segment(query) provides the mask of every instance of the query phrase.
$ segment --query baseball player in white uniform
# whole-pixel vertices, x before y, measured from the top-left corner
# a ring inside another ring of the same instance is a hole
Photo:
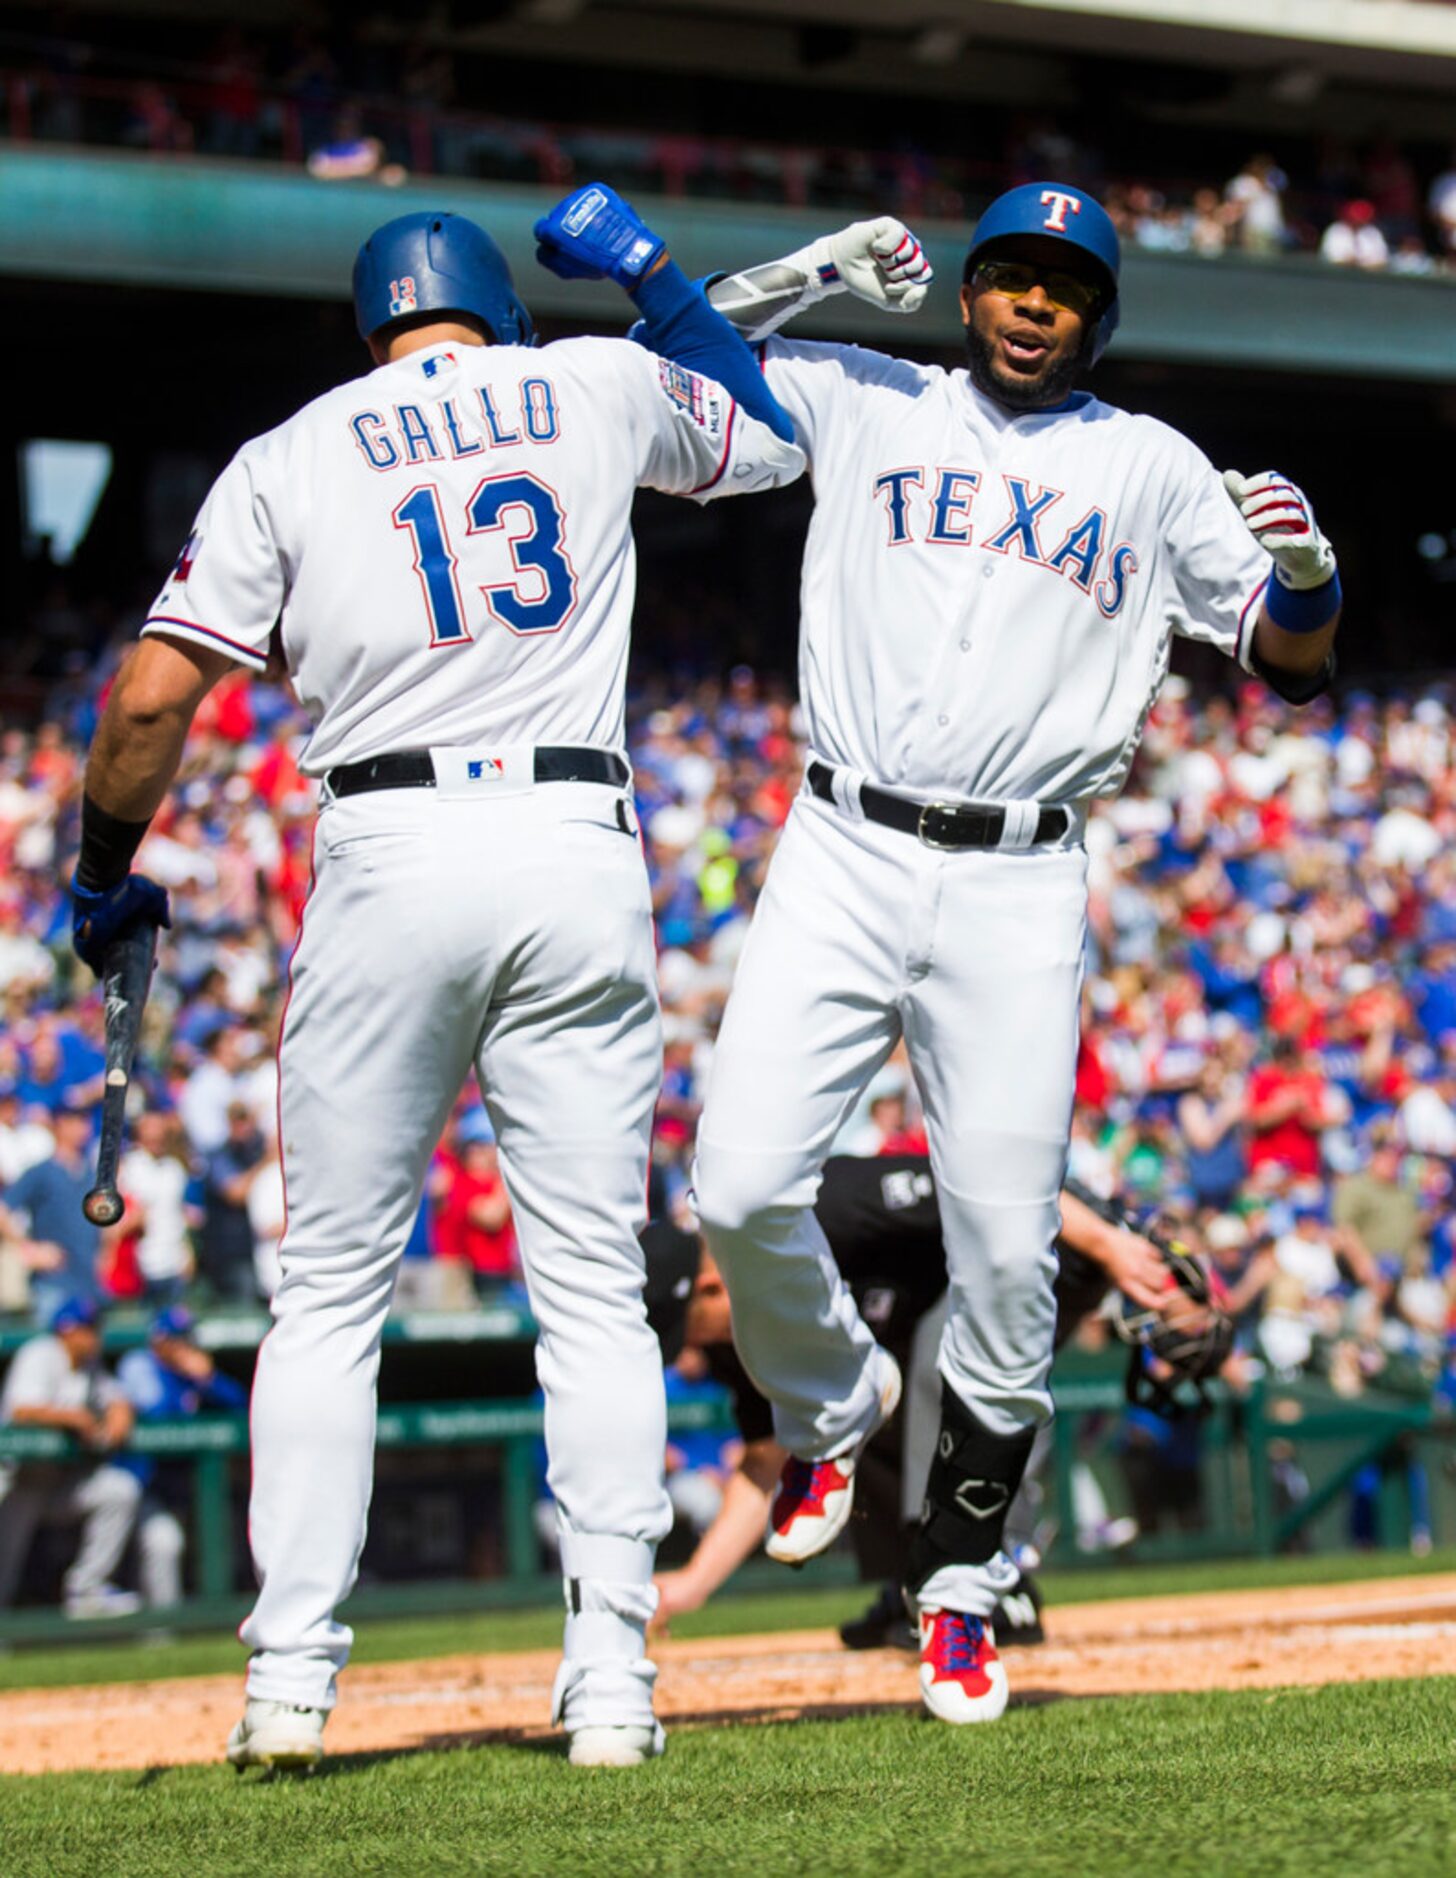
[[[661,1749],[641,1633],[652,1608],[652,1550],[670,1521],[660,1473],[666,1432],[657,1349],[641,1307],[640,1227],[660,1050],[650,905],[624,756],[623,689],[635,581],[629,509],[639,485],[700,497],[767,486],[799,473],[803,459],[761,388],[756,418],[714,381],[622,341],[571,338],[538,351],[502,256],[483,232],[457,216],[423,215],[388,224],[365,243],[355,274],[356,309],[377,366],[243,447],[218,480],[114,690],[87,768],[87,830],[78,875],[83,895],[139,895],[122,850],[160,804],[197,702],[232,665],[263,671],[274,635],[314,727],[304,767],[323,782],[314,869],[281,1042],[281,1142],[289,1211],[272,1329],[260,1354],[252,1410],[251,1540],[262,1590],[241,1635],[251,1647],[247,1712],[228,1748],[236,1763],[314,1761],[352,1635],[333,1614],[354,1581],[369,1502],[379,1337],[429,1157],[466,1074],[475,1066],[500,1144],[533,1305],[570,1608],[556,1706],[578,1762],[631,1763]],[[619,274],[643,302],[672,282],[650,237],[636,273]],[[704,308],[725,358],[738,352],[749,392],[759,375],[742,340]]]
[[[91,964],[127,925],[167,919],[166,895],[129,864],[174,774],[197,703],[228,669],[262,670],[278,648],[314,725],[303,767],[322,782],[313,871],[281,1039],[280,1129],[287,1209],[273,1327],[260,1353],[252,1405],[251,1543],[262,1589],[241,1634],[251,1649],[245,1714],[228,1743],[235,1765],[313,1763],[353,1635],[334,1615],[354,1581],[369,1507],[379,1337],[430,1155],[466,1074],[476,1068],[500,1148],[534,1314],[569,1614],[554,1706],[576,1764],[633,1765],[662,1750],[645,1647],[655,1545],[671,1521],[662,1475],[666,1420],[658,1349],[643,1312],[640,1228],[660,1054],[651,909],[624,753],[624,681],[635,579],[630,507],[639,485],[705,499],[791,480],[805,461],[747,346],[666,258],[664,245],[609,190],[581,190],[538,226],[543,261],[568,275],[609,274],[632,292],[656,345],[683,364],[617,339],[571,338],[539,350],[503,257],[485,232],[453,214],[407,215],[371,235],[355,264],[355,311],[377,367],[244,446],[215,484],[112,692],[88,762],[81,851],[73,884],[77,950]],[[884,270],[860,290],[894,297]]]
[[[809,457],[817,498],[803,565],[800,682],[812,758],[756,912],[711,1068],[698,1145],[696,1195],[706,1235],[730,1290],[736,1343],[790,1453],[769,1523],[769,1554],[794,1564],[829,1545],[849,1516],[855,1457],[898,1395],[898,1374],[861,1319],[811,1210],[825,1155],[863,1088],[904,1036],[925,1112],[946,1243],[951,1305],[941,1351],[942,1427],[907,1585],[919,1608],[925,1705],[951,1723],[995,1719],[1008,1695],[987,1617],[1016,1574],[1000,1540],[1036,1429],[1050,1417],[1057,1201],[1069,1139],[1085,929],[1084,825],[1089,802],[1122,786],[1177,634],[1214,644],[1297,703],[1327,683],[1340,601],[1334,558],[1303,497],[1280,476],[1220,476],[1192,443],[1162,423],[1116,409],[1074,386],[1116,326],[1119,252],[1112,222],[1081,190],[1048,182],[1011,190],[978,223],[961,290],[969,369],[948,372],[841,345],[767,342],[764,372]],[[823,289],[814,250],[714,286],[710,296],[758,336]]]

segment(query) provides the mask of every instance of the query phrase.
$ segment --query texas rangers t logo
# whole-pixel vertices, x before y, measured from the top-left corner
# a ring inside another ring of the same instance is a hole
[[[1044,219],[1044,227],[1055,232],[1066,233],[1066,214],[1069,209],[1074,214],[1080,214],[1082,207],[1080,198],[1072,194],[1049,189],[1041,192],[1040,200],[1043,205],[1051,204],[1050,212]]]

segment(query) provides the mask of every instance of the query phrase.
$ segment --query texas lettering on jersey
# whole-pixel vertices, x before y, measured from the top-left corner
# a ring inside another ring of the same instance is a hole
[[[1077,393],[1053,411],[1012,412],[978,390],[965,370],[947,371],[853,347],[772,337],[764,349],[764,372],[809,455],[816,497],[803,563],[800,691],[811,747],[823,762],[884,787],[977,800],[1074,804],[1118,790],[1165,672],[1174,635],[1203,641],[1244,662],[1271,561],[1250,535],[1205,456],[1170,427]]]
[[[984,480],[981,470],[912,466],[885,471],[874,479],[873,488],[883,503],[888,523],[887,546],[902,546],[917,539],[929,545],[959,548],[978,547],[986,553],[1008,555],[1066,578],[1094,600],[1103,617],[1113,618],[1121,611],[1131,578],[1139,571],[1139,557],[1131,541],[1111,541],[1107,512],[1094,506],[1062,532],[1053,529],[1047,513],[1064,499],[1061,491],[1035,486],[1027,478],[1003,473],[1004,499],[989,525],[976,534],[972,512]],[[1055,546],[1045,546],[1043,526]],[[923,504],[913,503],[918,494],[927,498]]]

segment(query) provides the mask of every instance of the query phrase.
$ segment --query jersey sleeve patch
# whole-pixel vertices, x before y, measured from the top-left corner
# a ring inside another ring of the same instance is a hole
[[[657,362],[660,386],[665,396],[686,418],[711,437],[721,436],[725,424],[725,408],[730,401],[719,386],[671,360],[660,357]]]

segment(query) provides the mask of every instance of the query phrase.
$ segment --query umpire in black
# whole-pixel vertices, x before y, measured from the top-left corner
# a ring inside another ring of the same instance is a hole
[[[939,1423],[940,1389],[933,1362],[916,1365],[917,1333],[935,1327],[947,1277],[940,1214],[928,1155],[908,1153],[865,1158],[833,1157],[826,1163],[815,1212],[855,1301],[880,1342],[900,1363],[909,1383],[900,1412],[880,1430],[858,1462],[852,1538],[863,1580],[899,1586]],[[658,1624],[702,1605],[758,1547],[785,1454],[774,1438],[770,1405],[751,1382],[733,1345],[727,1289],[698,1238],[658,1218],[645,1229],[648,1313],[670,1363],[687,1343],[702,1350],[711,1374],[729,1390],[744,1449],[717,1516],[685,1566],[658,1574]],[[1070,1186],[1063,1191],[1056,1342],[1060,1346],[1115,1288],[1145,1310],[1156,1311],[1167,1296],[1168,1269],[1157,1246],[1115,1219],[1089,1194]],[[885,1596],[859,1624],[844,1626],[845,1643],[858,1647],[901,1640],[906,1621],[896,1599]],[[996,1628],[1008,1643],[1040,1640],[1034,1588],[1025,1580],[1008,1594]],[[916,1387],[917,1369],[929,1380],[923,1392]]]

